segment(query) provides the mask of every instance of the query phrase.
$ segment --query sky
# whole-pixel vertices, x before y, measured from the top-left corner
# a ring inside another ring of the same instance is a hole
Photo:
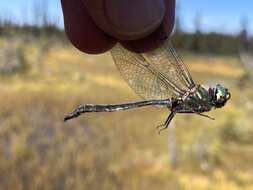
[[[187,31],[194,31],[195,27],[195,21],[197,16],[201,18],[201,29],[206,32],[214,31],[218,32],[234,34],[239,32],[241,27],[242,20],[247,20],[248,29],[252,35],[253,33],[253,0],[177,0],[178,8],[179,6],[177,13],[181,19],[181,26]],[[32,23],[34,20],[34,15],[30,13],[34,6],[35,2],[42,1],[47,1],[45,0],[0,0],[0,17],[6,17],[11,19],[17,22],[22,23],[25,19]],[[59,26],[63,27],[63,21],[61,9],[60,0],[48,0],[49,13],[51,17]]]

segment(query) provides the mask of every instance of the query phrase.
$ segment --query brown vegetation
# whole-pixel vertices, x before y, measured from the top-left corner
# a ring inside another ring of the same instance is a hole
[[[60,189],[129,189],[134,190],[147,189],[253,189],[253,183],[253,134],[252,122],[253,102],[252,89],[238,90],[236,81],[243,73],[238,60],[232,57],[204,56],[185,54],[184,59],[197,82],[211,84],[218,82],[226,84],[232,92],[232,99],[224,109],[215,110],[209,113],[217,119],[213,121],[194,115],[178,115],[175,121],[177,169],[170,167],[167,138],[167,131],[159,135],[154,127],[164,121],[168,113],[167,109],[148,108],[116,113],[110,113],[88,114],[68,123],[63,123],[63,117],[77,105],[84,103],[113,103],[140,100],[121,78],[112,62],[109,54],[98,56],[90,56],[79,53],[71,47],[56,42],[52,43],[49,50],[40,55],[41,41],[32,40],[25,44],[24,54],[29,70],[23,74],[1,75],[0,86],[0,189],[14,189],[18,190],[43,189],[53,190]],[[6,39],[0,39],[0,49],[6,44]]]

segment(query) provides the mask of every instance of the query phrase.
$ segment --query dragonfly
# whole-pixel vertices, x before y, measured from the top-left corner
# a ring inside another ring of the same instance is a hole
[[[196,84],[193,80],[187,68],[173,46],[170,40],[166,40],[161,46],[154,50],[144,53],[136,53],[125,49],[122,45],[118,44],[110,51],[115,64],[124,79],[135,92],[137,94],[145,100],[142,101],[118,104],[88,104],[79,106],[72,112],[66,116],[64,120],[66,121],[77,117],[84,113],[97,112],[110,112],[119,111],[148,106],[153,106],[166,107],[170,112],[166,120],[163,124],[158,126],[159,132],[167,128],[174,117],[178,113],[197,114],[212,119],[214,119],[203,113],[208,112],[213,108],[222,108],[231,97],[230,91],[222,85],[218,84],[212,87],[207,87],[203,85]]]

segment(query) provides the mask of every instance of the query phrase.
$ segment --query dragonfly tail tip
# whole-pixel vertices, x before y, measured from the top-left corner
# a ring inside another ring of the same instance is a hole
[[[80,115],[78,115],[75,113],[71,113],[64,118],[64,122],[66,122],[79,116]]]
[[[68,116],[67,115],[64,119],[64,122],[66,122],[71,119],[73,119]]]

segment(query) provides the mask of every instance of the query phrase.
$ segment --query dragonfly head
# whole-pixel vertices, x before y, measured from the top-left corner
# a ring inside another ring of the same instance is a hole
[[[213,88],[211,88],[212,100],[212,104],[213,102],[214,107],[219,108],[223,107],[230,98],[231,96],[230,91],[229,93],[228,89],[223,86],[219,84],[218,84]]]

